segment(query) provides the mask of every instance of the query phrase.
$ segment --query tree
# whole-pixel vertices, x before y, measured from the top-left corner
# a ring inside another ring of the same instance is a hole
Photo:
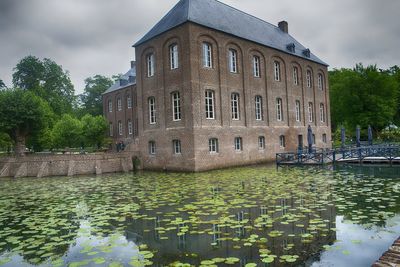
[[[60,65],[58,65],[50,59],[45,58],[42,62],[39,58],[32,56],[27,56],[20,61],[14,69],[13,78],[13,82],[14,86],[33,92],[47,101],[53,110],[57,115],[61,115],[65,113],[71,113],[73,104],[75,99],[73,85],[69,77],[68,71],[64,71]]]
[[[0,119],[0,129],[11,137],[15,145],[15,153],[19,156],[24,154],[26,139],[36,134],[46,127],[51,119],[52,115],[51,109],[45,101],[32,92],[21,90],[23,89],[14,89],[10,90],[6,90],[0,91]]]
[[[332,122],[333,128],[343,124],[348,128],[353,129],[359,124],[364,130],[371,124],[375,131],[379,131],[392,122],[397,109],[398,85],[396,81],[392,75],[385,71],[380,71],[374,66],[363,67],[360,63],[353,70],[347,69],[334,70],[330,72],[330,90]]]
[[[106,120],[103,116],[93,116],[89,114],[87,114],[81,119],[83,130],[83,136],[85,141],[85,145],[90,146],[97,146],[97,148],[99,148],[104,144],[106,139],[105,134],[106,131],[108,127],[108,124]]]
[[[4,81],[0,79],[0,91],[2,89],[6,89],[7,88],[4,82],[2,82]]]
[[[53,128],[51,133],[53,145],[58,148],[73,147],[78,147],[82,145],[82,126],[81,122],[77,119],[68,114],[64,114],[59,121],[56,122]]]
[[[85,79],[85,86],[84,93],[80,97],[82,105],[83,111],[82,109],[83,114],[90,114],[94,116],[101,115],[103,114],[102,99],[102,94],[114,83],[111,79],[101,75],[96,75]]]

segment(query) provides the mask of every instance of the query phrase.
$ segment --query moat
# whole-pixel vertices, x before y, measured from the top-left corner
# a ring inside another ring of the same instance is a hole
[[[347,266],[370,266],[400,235],[400,168],[383,166],[359,166],[345,165],[333,169],[311,168],[282,168],[278,170],[270,166],[247,167],[193,174],[144,172],[86,177],[72,177],[0,179],[0,266],[10,267],[21,266],[189,266]]]

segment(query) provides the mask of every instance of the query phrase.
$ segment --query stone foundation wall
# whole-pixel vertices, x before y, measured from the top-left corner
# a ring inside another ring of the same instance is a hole
[[[30,155],[20,158],[10,157],[0,158],[0,177],[13,177],[17,178],[22,177],[32,177],[61,176],[87,175],[120,172],[128,172],[134,169],[132,158],[135,156],[131,153],[125,152],[127,153],[116,153],[81,155],[77,155],[73,154],[69,155]]]

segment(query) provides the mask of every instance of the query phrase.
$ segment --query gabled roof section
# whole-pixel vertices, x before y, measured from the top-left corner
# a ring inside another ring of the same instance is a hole
[[[118,81],[117,81],[109,88],[103,93],[103,95],[121,89],[125,88],[132,85],[136,84],[136,64],[132,64],[131,69],[129,69],[129,71],[120,77]]]
[[[302,52],[307,49],[289,34],[284,32],[278,27],[246,13],[220,2],[216,0],[180,0],[149,32],[133,46],[137,46],[157,36],[186,22],[192,22],[210,28],[272,48],[325,65],[328,65],[310,52],[309,58],[307,53]],[[294,52],[287,51],[288,44],[294,44],[296,48]]]

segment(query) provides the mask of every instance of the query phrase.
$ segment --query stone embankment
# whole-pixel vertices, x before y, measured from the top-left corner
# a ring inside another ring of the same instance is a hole
[[[122,153],[105,153],[78,155],[78,154],[52,155],[54,154],[44,155],[28,155],[24,157],[6,157],[0,158],[0,177],[13,177],[17,178],[22,177],[34,177],[63,176],[86,175],[94,174],[99,175],[105,173],[124,172],[128,172],[134,169],[134,154],[127,152]]]
[[[372,265],[372,267],[399,267],[400,265],[400,236],[393,244],[389,249],[389,250],[382,255],[377,262]]]

